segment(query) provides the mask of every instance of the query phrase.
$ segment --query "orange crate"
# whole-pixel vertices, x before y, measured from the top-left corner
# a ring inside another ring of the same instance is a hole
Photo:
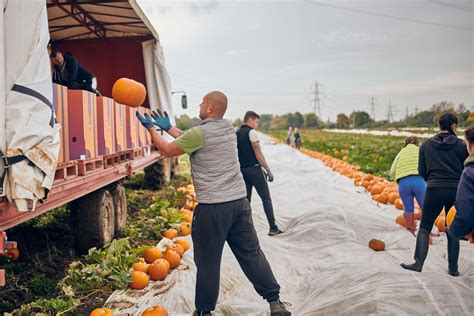
[[[66,86],[59,85],[53,83],[53,105],[57,120],[61,127],[60,132],[60,148],[58,160],[58,163],[63,163],[69,161],[69,146],[68,115],[68,90]]]
[[[115,103],[115,140],[116,150],[117,152],[126,150],[127,149],[127,145],[126,120],[126,106],[123,105],[119,103]]]
[[[146,132],[146,143],[147,145],[151,145],[152,143],[152,141],[150,133],[147,130]],[[145,112],[150,116],[151,116],[151,109],[147,108],[145,108]]]
[[[115,153],[115,105],[113,99],[105,97],[97,97],[97,106],[98,146],[98,151],[99,155],[106,155]]]
[[[137,109],[135,108],[130,107],[126,106],[125,110],[126,118],[126,122],[127,144],[127,148],[129,149],[138,148],[139,146],[139,133],[138,124],[140,124],[136,116],[136,113]]]
[[[83,154],[86,159],[96,158],[98,154],[97,127],[97,110],[96,95],[90,92],[82,90],[68,90],[68,115],[70,159],[73,160],[80,159]]]
[[[146,128],[144,128],[142,124],[137,120],[138,124],[139,138],[139,146],[142,147],[146,146],[148,144],[147,135],[148,134],[149,134]],[[142,107],[141,106],[138,110],[141,115],[144,116],[146,112],[146,108]]]

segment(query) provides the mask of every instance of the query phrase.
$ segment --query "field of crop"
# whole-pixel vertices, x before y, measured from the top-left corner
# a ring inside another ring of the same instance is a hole
[[[316,130],[301,130],[302,147],[336,157],[344,160],[351,164],[359,166],[363,172],[370,173],[382,177],[389,178],[389,171],[392,163],[396,155],[403,147],[405,137],[367,135],[357,134],[344,134],[334,133]],[[286,131],[271,131],[270,134],[282,140],[286,140]]]

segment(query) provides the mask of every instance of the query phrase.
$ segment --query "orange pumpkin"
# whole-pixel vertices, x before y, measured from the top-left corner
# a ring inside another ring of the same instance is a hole
[[[446,218],[447,222],[447,225],[449,228],[454,220],[456,213],[456,208],[453,206],[449,211]]]
[[[395,192],[393,192],[389,194],[389,201],[387,201],[391,204],[395,204],[396,200],[400,198],[399,194]]]
[[[146,287],[148,285],[149,281],[149,277],[146,273],[139,271],[134,271],[131,275],[132,282],[131,280],[130,287],[133,289],[142,289]]]
[[[445,232],[446,228],[446,218],[443,216],[439,216],[435,224],[440,232]]]
[[[90,314],[90,316],[112,316],[114,315],[113,311],[107,308],[96,308],[98,309],[94,309]]]
[[[177,237],[178,237],[178,231],[176,229],[170,228],[172,229],[168,229],[164,231],[163,236],[169,239],[173,239]]]
[[[404,210],[404,207],[402,202],[400,198],[396,200],[395,203],[395,207],[400,210]]]
[[[373,239],[369,241],[369,248],[370,248],[375,251],[384,251],[385,249],[385,243],[383,241],[375,239]]]
[[[161,250],[155,247],[151,247],[144,250],[144,258],[147,264],[148,263],[152,263],[158,259],[162,258],[163,255],[162,254]]]
[[[9,249],[5,252],[5,256],[9,258],[9,259],[13,261],[17,261],[20,255],[19,249],[17,248],[11,248],[13,249]]]
[[[155,306],[150,308],[149,308],[141,313],[141,316],[168,316],[167,310],[160,306]]]
[[[119,78],[114,84],[112,90],[112,96],[114,100],[118,103],[126,105],[132,107],[138,107],[142,105],[146,98],[146,90],[145,86],[141,83],[131,79],[125,78]]]
[[[179,187],[177,190],[177,191],[179,194],[183,194],[183,195],[187,193],[187,189],[184,187]]]
[[[168,265],[166,264],[166,260],[162,259],[159,259],[149,266],[148,273],[151,279],[155,281],[160,281],[164,280],[167,276],[169,271]]]
[[[180,235],[183,236],[187,236],[191,234],[191,224],[187,222],[180,224]]]
[[[189,242],[183,239],[177,239],[175,242],[175,244],[178,244],[182,246],[185,252],[188,250],[189,250],[190,246]]]
[[[388,200],[388,195],[387,195],[383,193],[379,195],[378,195],[376,199],[376,201],[383,204],[387,204]]]
[[[167,250],[173,250],[180,255],[181,258],[185,252],[183,247],[180,245],[176,243],[174,244],[169,244],[165,247],[167,247]]]
[[[181,261],[181,256],[180,258],[179,254],[172,250],[167,250],[165,253],[163,258],[167,261],[169,262],[171,270],[177,267],[178,267]]]
[[[148,272],[149,264],[146,263],[142,261],[131,264],[134,271],[140,271],[146,273]]]
[[[420,211],[416,210],[415,209],[414,216],[415,220],[421,220],[422,213]]]

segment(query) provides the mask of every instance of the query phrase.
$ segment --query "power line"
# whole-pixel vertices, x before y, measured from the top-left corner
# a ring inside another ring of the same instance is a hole
[[[443,27],[459,29],[468,30],[474,30],[474,28],[440,23],[420,20],[403,17],[392,15],[387,14],[368,11],[363,10],[344,7],[315,1],[305,0],[305,2],[310,3],[316,5],[329,7],[342,10],[360,13],[381,17],[389,18],[392,19],[405,21],[415,23],[430,25]]]
[[[320,119],[321,117],[321,108],[320,89],[321,85],[316,81],[314,85],[311,86],[314,87],[314,92],[313,90],[311,94],[312,96],[311,100],[313,104],[313,111]]]
[[[442,6],[460,10],[470,12],[474,12],[474,8],[473,7],[465,6],[453,3],[449,3],[440,1],[433,0],[429,0],[430,3]]]
[[[387,121],[390,123],[394,121],[393,108],[392,109],[391,99],[389,102],[387,116]]]

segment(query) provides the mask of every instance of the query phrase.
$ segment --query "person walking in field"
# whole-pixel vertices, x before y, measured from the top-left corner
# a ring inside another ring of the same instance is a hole
[[[295,145],[295,147],[298,151],[301,147],[301,136],[299,132],[298,128],[295,128],[294,133]]]
[[[288,127],[287,136],[287,140],[286,138],[287,145],[292,146],[294,141],[293,128],[294,127],[290,126]]]
[[[427,181],[427,189],[423,205],[421,222],[419,231],[417,237],[414,257],[415,262],[411,264],[402,263],[401,266],[405,269],[421,272],[423,265],[428,253],[430,232],[436,219],[444,207],[446,212],[454,205],[456,198],[457,188],[464,166],[464,162],[469,155],[463,141],[456,136],[456,132],[458,121],[457,116],[451,113],[445,113],[439,119],[439,133],[430,139],[426,140],[420,147],[418,170],[420,175]],[[457,263],[459,254],[459,241],[454,239],[447,235],[448,241],[448,254],[449,274],[453,276],[459,276]]]
[[[470,155],[464,163],[465,168],[462,174],[458,187],[455,205],[457,210],[456,215],[451,225],[447,230],[449,237],[455,240],[463,239],[466,234],[471,233],[474,239],[474,124],[466,129],[464,134],[468,151]]]
[[[419,150],[419,142],[417,137],[412,136],[407,138],[405,141],[405,146],[399,153],[394,160],[390,171],[390,175],[398,184],[398,190],[404,206],[404,214],[407,230],[415,236],[414,200],[415,199],[422,210],[426,191],[426,182],[419,174],[418,170]]]
[[[152,118],[147,115],[136,114],[141,123],[150,133],[155,147],[166,157],[178,156],[186,153],[190,155],[191,169],[198,205],[194,212],[192,226],[192,237],[194,249],[194,260],[197,268],[195,302],[196,310],[193,315],[210,315],[215,308],[219,292],[220,274],[220,266],[223,248],[226,240],[245,274],[259,294],[269,302],[271,316],[285,316],[291,314],[280,300],[279,293],[280,287],[265,256],[260,247],[252,219],[250,204],[246,198],[247,193],[238,159],[236,134],[231,122],[223,118],[227,108],[227,97],[221,92],[215,91],[207,94],[202,100],[199,113],[201,124],[184,132],[171,125],[168,114],[155,113]],[[176,139],[170,143],[155,130],[154,124]]]
[[[272,182],[274,179],[273,175],[263,154],[260,147],[259,136],[255,130],[259,124],[260,116],[256,113],[252,111],[247,111],[244,117],[244,123],[237,132],[237,144],[240,167],[246,186],[247,198],[249,202],[251,201],[253,186],[262,200],[263,206],[270,229],[268,235],[273,236],[283,233],[276,225],[272,202],[267,181]]]

